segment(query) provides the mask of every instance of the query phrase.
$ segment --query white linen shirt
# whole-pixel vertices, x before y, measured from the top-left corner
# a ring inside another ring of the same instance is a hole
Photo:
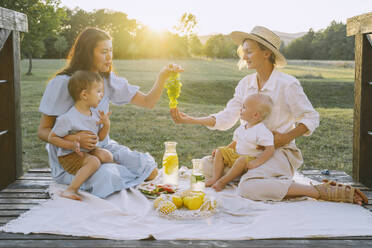
[[[234,132],[233,136],[233,140],[236,141],[236,152],[240,155],[248,155],[254,157],[256,157],[263,152],[256,149],[257,145],[266,146],[274,146],[274,138],[272,132],[261,122],[253,126],[246,128],[246,124],[241,124]]]
[[[310,130],[304,136],[311,135],[314,130],[319,126],[319,114],[313,107],[304,92],[298,80],[294,77],[274,69],[268,80],[264,85],[261,90],[258,89],[257,78],[257,73],[249,74],[241,80],[235,89],[234,97],[228,102],[224,110],[212,115],[216,118],[216,123],[214,127],[209,127],[209,129],[226,130],[232,127],[240,118],[240,111],[243,105],[244,100],[249,96],[257,93],[267,95],[271,97],[274,103],[272,111],[269,116],[265,118],[264,123],[269,130],[283,133],[287,133],[295,127],[295,124],[302,123]],[[296,144],[293,139],[287,146],[292,146]],[[245,122],[241,120],[242,124]]]

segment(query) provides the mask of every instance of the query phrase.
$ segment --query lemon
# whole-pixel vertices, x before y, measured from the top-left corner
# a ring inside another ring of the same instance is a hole
[[[176,206],[177,208],[181,208],[183,204],[183,201],[181,197],[179,196],[172,196],[172,201]]]
[[[189,203],[192,198],[192,196],[185,196],[187,197],[183,197],[182,201],[183,199],[183,205],[188,208]]]
[[[190,210],[195,210],[200,208],[200,207],[203,203],[203,197],[199,195],[197,196],[191,197],[191,198],[188,202],[187,208]]]
[[[160,196],[155,199],[153,205],[154,203],[154,207],[155,209],[159,207],[160,203],[168,200],[166,197]]]
[[[197,194],[193,193],[192,195],[185,196],[183,199],[183,204],[190,210],[194,210],[199,209],[202,204],[203,204],[204,195],[202,194]]]
[[[173,202],[169,201],[161,201],[159,207],[159,211],[163,214],[167,215],[167,214],[171,213],[177,209],[176,205]]]
[[[176,170],[178,166],[178,156],[176,155],[168,155],[163,161],[163,165],[165,174],[169,175],[174,173]]]

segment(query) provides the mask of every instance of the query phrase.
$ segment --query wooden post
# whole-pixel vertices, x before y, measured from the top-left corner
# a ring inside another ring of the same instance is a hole
[[[355,68],[354,105],[354,125],[353,148],[353,179],[369,187],[372,187],[372,33],[372,12],[363,15],[352,17],[347,20],[347,36],[355,36]]]
[[[23,174],[22,163],[21,121],[20,116],[20,44],[19,31],[27,32],[27,16],[17,12],[0,7],[0,95],[0,190],[14,181]]]

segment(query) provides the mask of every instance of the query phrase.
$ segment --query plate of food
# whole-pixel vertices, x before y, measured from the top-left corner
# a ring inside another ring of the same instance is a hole
[[[174,185],[166,184],[158,184],[151,182],[147,182],[149,183],[143,183],[141,184],[137,187],[139,191],[149,198],[154,199],[163,194],[172,194],[176,192],[176,188]]]

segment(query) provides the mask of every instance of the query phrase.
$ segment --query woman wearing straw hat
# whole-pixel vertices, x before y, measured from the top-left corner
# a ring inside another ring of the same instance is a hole
[[[258,168],[250,170],[241,177],[238,187],[238,191],[241,196],[254,200],[270,200],[279,201],[284,198],[300,196],[306,196],[323,200],[348,202],[360,204],[369,202],[364,194],[357,189],[331,181],[314,186],[301,184],[294,182],[293,178],[295,171],[299,168],[303,161],[300,150],[296,147],[295,138],[302,136],[309,136],[319,126],[319,115],[314,109],[304,92],[298,80],[294,77],[279,71],[275,68],[286,66],[286,58],[278,51],[282,40],[274,33],[265,27],[257,26],[250,33],[238,32],[232,32],[231,37],[235,43],[239,45],[238,52],[240,59],[239,68],[246,66],[250,69],[254,69],[256,72],[248,75],[241,79],[235,90],[234,96],[227,104],[224,110],[206,117],[193,117],[181,112],[177,108],[171,110],[171,115],[175,123],[196,124],[203,125],[213,130],[226,130],[234,126],[239,119],[243,101],[248,96],[254,94],[264,94],[270,96],[275,104],[272,111],[265,121],[265,125],[274,133],[275,152],[274,156]],[[206,177],[211,177],[213,169],[213,156],[206,156],[202,161]]]

